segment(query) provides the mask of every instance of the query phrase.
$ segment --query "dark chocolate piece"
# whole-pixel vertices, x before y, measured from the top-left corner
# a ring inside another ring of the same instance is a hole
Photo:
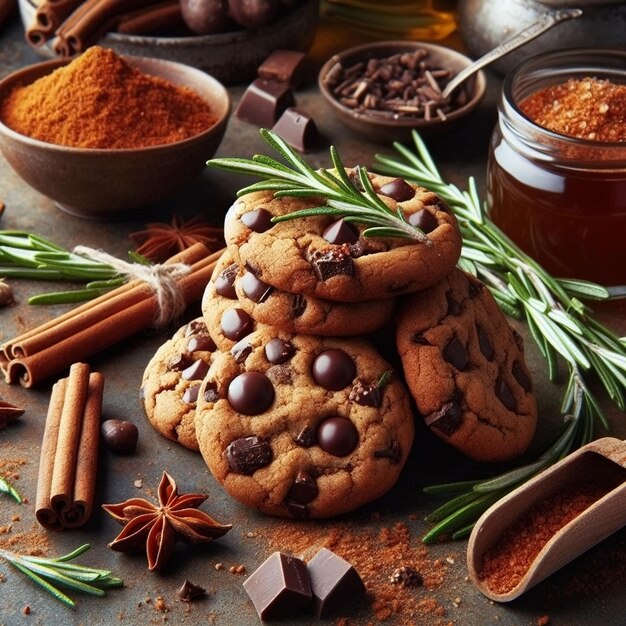
[[[244,213],[241,217],[241,222],[250,229],[259,233],[265,232],[273,227],[272,214],[264,208],[260,208]]]
[[[515,398],[510,388],[503,378],[499,378],[496,382],[495,391],[496,395],[505,407],[507,409],[511,411],[515,411],[517,406]]]
[[[292,90],[288,84],[283,82],[258,78],[251,83],[243,94],[236,111],[236,117],[246,122],[265,128],[271,128],[286,109],[295,105],[295,101]]]
[[[427,425],[432,428],[436,428],[449,437],[461,426],[463,419],[463,413],[459,403],[452,401],[443,405],[439,410],[432,413],[424,418]]]
[[[356,367],[354,361],[348,354],[341,350],[337,349],[331,349],[321,352],[315,359],[312,366],[312,374],[316,383],[327,389],[331,390],[338,391],[344,388],[352,382],[356,373]]]
[[[237,298],[234,286],[234,282],[238,272],[238,264],[233,263],[222,271],[216,278],[214,281],[215,291],[221,296],[231,299],[237,299]]]
[[[360,233],[358,229],[351,223],[342,218],[329,225],[324,231],[322,235],[325,240],[332,244],[344,244],[342,243],[354,244],[358,241]]]
[[[219,394],[217,390],[216,382],[210,382],[206,384],[205,389],[203,395],[204,400],[209,403],[216,403],[219,399]]]
[[[246,338],[244,338],[238,342],[232,347],[230,351],[236,362],[240,364],[244,362],[249,354],[253,351],[253,347]]]
[[[264,348],[266,357],[269,362],[275,365],[284,363],[290,359],[295,352],[294,346],[289,342],[278,338],[274,338],[267,343]]]
[[[426,234],[430,233],[438,227],[438,220],[426,209],[422,209],[412,214],[407,218],[408,223],[421,230]]]
[[[177,592],[179,599],[184,602],[190,602],[200,598],[207,594],[206,589],[192,583],[186,579]]]
[[[532,389],[532,382],[522,365],[518,361],[514,361],[512,368],[512,373],[516,380],[522,387],[526,392],[530,392]]]
[[[309,447],[313,446],[316,442],[315,434],[309,425],[304,425],[301,430],[298,434],[294,439],[295,443],[303,447]]]
[[[185,332],[185,336],[189,336],[198,334],[203,335],[208,335],[208,330],[205,322],[200,320],[192,320],[187,326]]]
[[[300,559],[276,551],[264,562],[244,581],[243,586],[252,601],[261,620],[268,620],[291,615],[304,608],[311,601],[312,593],[306,566]]]
[[[306,152],[317,149],[321,143],[320,136],[314,119],[304,112],[295,108],[291,107],[285,110],[274,125],[272,130],[288,143],[292,147],[301,152]]]
[[[130,454],[135,451],[138,439],[138,428],[134,423],[124,420],[110,419],[102,422],[101,429],[103,440],[107,447],[118,454]]]
[[[170,360],[167,366],[169,370],[174,371],[180,371],[184,370],[190,366],[194,361],[193,357],[190,355],[185,353],[181,353]]]
[[[275,385],[284,385],[291,384],[293,380],[293,369],[287,364],[279,364],[271,367],[265,372],[269,380]]]
[[[185,404],[194,405],[197,403],[200,387],[200,383],[189,386],[185,391],[182,396],[182,400]]]
[[[227,397],[230,404],[236,411],[245,415],[257,415],[262,413],[268,409],[273,403],[275,394],[273,385],[266,375],[260,372],[252,371],[245,372],[235,377],[230,383],[228,387]]]
[[[347,254],[340,250],[332,249],[318,254],[313,261],[314,270],[319,280],[324,281],[337,275],[353,275],[354,272],[353,261],[349,254]]]
[[[365,586],[359,574],[351,564],[326,548],[322,548],[311,560],[307,565],[313,599],[312,607],[317,617],[325,618],[337,611],[346,604],[365,593]]]
[[[191,352],[198,351],[207,351],[211,352],[215,351],[216,347],[214,342],[208,335],[202,334],[191,335],[187,343],[187,350]]]
[[[202,380],[206,375],[209,369],[209,365],[202,359],[198,359],[187,368],[181,372],[181,378],[188,380]]]
[[[273,80],[287,83],[294,89],[298,87],[302,82],[304,78],[304,61],[306,56],[304,52],[282,49],[277,49],[272,52],[258,68],[257,73],[260,78],[267,80]]]
[[[399,463],[402,457],[402,450],[400,445],[397,440],[392,440],[388,448],[384,449],[377,450],[373,453],[375,458],[389,458],[393,464]]]
[[[358,432],[353,424],[349,419],[342,417],[332,417],[326,419],[320,423],[317,432],[317,442],[320,448],[326,452],[335,456],[341,457],[346,456],[352,452],[358,444],[359,438]]]
[[[477,332],[479,347],[480,351],[487,360],[492,361],[494,354],[494,347],[487,334],[485,330],[481,326],[477,326]]]
[[[463,344],[456,335],[445,347],[443,351],[443,355],[444,359],[459,371],[463,371],[468,367],[469,361],[469,356]]]
[[[257,436],[251,436],[233,440],[225,450],[225,455],[231,470],[239,474],[248,475],[252,474],[257,470],[268,465],[272,460],[273,456],[272,449],[267,441]]]
[[[363,406],[377,407],[381,407],[382,395],[381,391],[376,384],[369,384],[359,379],[355,383],[349,395],[349,400]]]
[[[273,287],[257,278],[252,272],[245,272],[242,278],[241,286],[245,295],[253,301],[257,303],[261,303],[267,300],[273,289]]]
[[[287,499],[292,500],[300,504],[308,504],[314,500],[317,496],[319,491],[315,479],[311,475],[304,471],[299,471],[287,494]]]
[[[291,297],[291,306],[292,314],[294,318],[300,317],[306,309],[307,303],[306,297],[302,294],[293,294]]]
[[[399,202],[410,200],[415,196],[416,190],[403,179],[401,178],[397,178],[379,188],[379,193],[389,197]]]
[[[220,323],[221,329],[225,337],[232,340],[237,341],[247,335],[253,330],[254,322],[250,315],[242,309],[236,308],[226,310],[222,316]]]

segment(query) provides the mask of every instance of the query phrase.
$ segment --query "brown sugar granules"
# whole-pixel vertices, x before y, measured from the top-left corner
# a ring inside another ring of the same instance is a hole
[[[520,109],[538,125],[563,135],[600,142],[626,142],[626,85],[616,83],[591,77],[581,79],[570,79],[564,83],[552,85],[537,91],[521,102]]]
[[[93,46],[66,66],[60,68],[29,85],[17,87],[5,100],[0,111],[0,119],[8,126],[19,133],[53,144],[84,148],[116,149],[133,148],[173,143],[196,135],[214,124],[215,118],[204,100],[189,88],[177,86],[163,79],[142,73],[112,51],[98,46]]]
[[[610,487],[592,482],[585,483],[564,489],[558,493],[537,503],[506,530],[495,545],[485,554],[479,576],[493,592],[500,594],[507,593],[516,587],[541,550],[554,534],[592,505],[609,491]]]

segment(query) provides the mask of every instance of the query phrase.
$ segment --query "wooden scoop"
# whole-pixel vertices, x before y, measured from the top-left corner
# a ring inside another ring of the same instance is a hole
[[[503,602],[511,601],[622,527],[626,525],[626,442],[613,438],[602,438],[579,449],[513,491],[488,509],[477,522],[469,539],[467,557],[470,578],[483,594],[494,601]],[[555,534],[543,547],[519,583],[507,593],[496,593],[479,577],[485,553],[496,544],[508,527],[541,500],[551,497],[562,489],[590,479],[610,486],[611,490]]]

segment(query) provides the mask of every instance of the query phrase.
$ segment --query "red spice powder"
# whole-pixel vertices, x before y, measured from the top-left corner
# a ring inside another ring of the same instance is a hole
[[[538,125],[563,135],[600,142],[626,142],[626,85],[614,83],[610,81],[589,77],[581,79],[571,79],[564,83],[552,85],[537,91],[521,102],[520,109]]]

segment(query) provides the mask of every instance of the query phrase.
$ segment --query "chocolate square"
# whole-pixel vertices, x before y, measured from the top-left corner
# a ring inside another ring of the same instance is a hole
[[[286,109],[295,104],[293,93],[287,83],[271,80],[259,79],[252,82],[243,94],[236,111],[236,116],[242,120],[264,128],[271,128]]]
[[[259,77],[268,80],[274,80],[287,83],[294,89],[298,87],[303,81],[304,77],[304,67],[305,53],[297,51],[282,49],[277,49],[271,53],[263,63],[258,68],[257,72]]]
[[[315,121],[307,114],[295,108],[291,107],[285,110],[272,129],[277,134],[291,146],[301,152],[305,152],[314,150],[320,146],[320,138]]]

